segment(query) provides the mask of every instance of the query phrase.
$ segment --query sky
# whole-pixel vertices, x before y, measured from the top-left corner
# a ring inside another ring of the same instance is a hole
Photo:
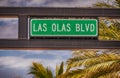
[[[74,50],[0,50],[0,78],[34,78],[33,75],[28,74],[30,71],[30,67],[32,66],[32,62],[34,62],[41,63],[44,67],[48,67],[51,71],[52,69],[52,71],[55,76],[55,72],[56,68],[55,70],[56,65],[60,65],[62,61],[63,63],[64,61],[64,65],[68,59],[74,56],[72,54]],[[99,51],[97,53],[98,55],[103,53],[104,52],[108,52],[109,54],[109,50],[113,51],[115,51],[113,48],[113,50],[111,49],[107,50],[109,49],[98,49]],[[88,49],[88,51],[92,52],[93,49]],[[82,66],[81,69],[83,68]],[[80,50],[79,48],[78,50]]]
[[[111,2],[115,0],[0,0],[0,6],[8,6],[17,7],[15,6],[19,7],[17,6],[22,7],[88,7],[93,6],[91,5],[97,2],[102,2],[113,3]]]
[[[6,38],[11,39],[17,39],[18,37],[18,18],[0,18],[0,39],[8,39]]]
[[[29,72],[30,67],[32,64],[32,62],[36,62],[41,63],[46,67],[47,67],[53,71],[55,75],[55,69],[56,65],[60,65],[60,64],[63,60],[64,62],[69,58],[71,57],[71,52],[73,51],[69,50],[0,50],[0,78],[14,78],[18,77],[23,78],[32,78],[32,75],[28,75],[27,73]]]

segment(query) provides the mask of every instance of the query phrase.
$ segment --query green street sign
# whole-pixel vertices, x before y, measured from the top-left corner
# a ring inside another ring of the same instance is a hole
[[[33,36],[39,36],[37,37],[46,36],[78,36],[76,37],[81,36],[90,36],[88,37],[92,36],[96,37],[98,34],[98,21],[95,19],[31,19],[30,22],[30,34],[31,38]]]

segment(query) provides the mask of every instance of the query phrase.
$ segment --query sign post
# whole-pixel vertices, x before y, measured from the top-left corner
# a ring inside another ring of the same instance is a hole
[[[79,37],[83,36],[86,37],[92,37],[90,36],[95,37],[98,35],[98,21],[95,19],[31,19],[30,24],[30,35],[31,37],[35,37],[50,36],[72,36],[70,37],[75,36]]]

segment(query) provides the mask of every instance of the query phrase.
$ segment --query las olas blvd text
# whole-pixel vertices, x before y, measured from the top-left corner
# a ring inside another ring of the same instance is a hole
[[[31,25],[30,29],[31,27],[30,31],[31,29],[30,33],[31,31],[31,36],[40,36],[40,35],[44,36],[48,35],[47,36],[51,35],[50,36],[54,35],[52,36],[60,36],[58,35],[62,36],[60,35],[64,36],[68,35],[69,36],[81,36],[79,35],[83,36],[82,35],[84,36],[89,35],[93,36],[94,34],[96,37],[97,33],[97,21],[95,20],[66,20],[68,19],[64,20],[51,20],[53,19],[47,20],[40,20],[42,19],[38,20],[34,19],[31,21]]]
[[[54,23],[52,25],[51,23],[51,28],[48,30],[51,30],[53,32],[70,32],[74,30],[76,31],[74,32],[90,32],[88,31],[92,32],[95,31],[95,27],[94,24],[75,24],[74,26],[69,23],[65,24],[64,23],[60,25],[61,24]],[[45,23],[42,24],[38,24],[37,27],[35,23],[33,26],[33,31],[36,32],[47,32],[49,27],[47,26],[50,26]],[[71,28],[76,27],[73,29]]]

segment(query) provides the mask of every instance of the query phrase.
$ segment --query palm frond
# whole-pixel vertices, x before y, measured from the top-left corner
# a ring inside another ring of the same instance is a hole
[[[114,61],[110,61],[102,63],[100,63],[96,65],[94,65],[90,67],[89,68],[84,70],[84,72],[82,72],[82,77],[80,74],[79,78],[83,77],[84,78],[96,78],[102,75],[113,72],[114,71],[119,71],[120,69],[120,60],[116,60]]]
[[[99,23],[100,28],[99,29],[99,40],[120,40],[120,36],[119,33],[120,35],[120,30],[118,30],[118,26],[117,25],[119,24],[116,23],[117,24],[116,27],[114,22],[110,27],[107,27],[105,23],[102,21]],[[120,25],[119,25],[119,26],[120,26]]]
[[[67,70],[69,70],[71,68],[75,67],[79,67],[83,65],[83,66],[88,67],[94,64],[96,64],[102,62],[108,61],[111,60],[120,59],[119,56],[120,58],[120,51],[118,50],[114,50],[110,49],[112,50],[105,50],[102,52],[100,53],[102,54],[96,54],[100,51],[97,50],[96,52],[95,49],[92,53],[92,49],[90,52],[90,50],[86,51],[84,49],[84,53],[83,51],[82,54],[78,56],[74,56],[74,57],[68,59],[67,63],[68,67],[67,65]],[[117,54],[118,55],[115,54],[116,52]],[[75,51],[74,52],[75,54]]]
[[[46,68],[47,72],[48,76],[47,74],[48,78],[53,78],[53,75],[51,70],[47,68],[47,70]]]
[[[82,75],[80,74],[84,71],[81,69],[73,69],[75,70],[71,70],[64,73],[64,78],[77,78],[77,76]]]
[[[90,52],[93,53],[91,52],[95,53],[99,50],[96,49],[79,49],[81,50],[76,50],[72,52],[73,56],[74,57],[82,55],[86,53],[86,54]]]
[[[46,68],[41,64],[34,62],[33,61],[33,66],[31,66],[29,74],[33,74],[36,78],[53,78],[52,72],[47,68]]]
[[[97,78],[120,78],[120,71],[115,71],[117,72],[113,72],[102,75]]]
[[[115,0],[116,6],[120,7],[120,0]]]
[[[93,3],[93,7],[106,8],[117,8],[117,6],[111,5],[107,3],[103,2],[99,2],[94,4]]]
[[[56,66],[56,78],[64,78],[63,74],[64,72],[64,63],[62,62],[60,66]]]
[[[67,63],[68,67],[67,65],[67,72],[66,76],[67,75],[66,77],[71,78],[96,78],[103,75],[110,73],[119,71],[120,69],[120,53],[119,49],[113,49],[115,50],[111,49],[104,49],[106,50],[102,50],[102,52],[97,50],[96,52],[88,51],[85,52],[85,49],[83,53],[83,51],[78,51],[83,54],[76,53],[80,55],[79,56],[73,55],[73,57],[68,60]],[[76,55],[75,51],[74,52]],[[91,52],[93,53],[90,53]],[[84,67],[81,67],[82,66]]]

